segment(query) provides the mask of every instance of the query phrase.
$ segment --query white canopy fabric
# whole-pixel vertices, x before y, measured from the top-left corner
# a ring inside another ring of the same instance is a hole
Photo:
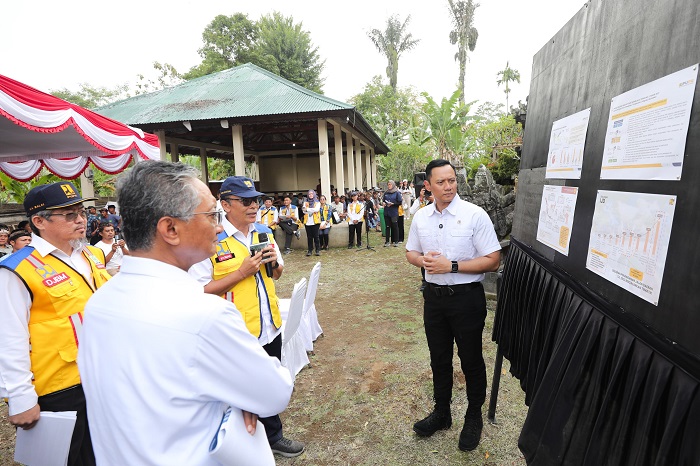
[[[0,170],[18,181],[27,181],[35,177],[43,167],[62,178],[69,179],[77,178],[92,162],[99,170],[112,174],[118,173],[126,168],[134,156],[144,159],[160,159],[159,142],[156,136],[108,118],[0,75]]]

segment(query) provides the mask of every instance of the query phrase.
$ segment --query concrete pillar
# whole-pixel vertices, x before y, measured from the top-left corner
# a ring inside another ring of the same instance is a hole
[[[339,194],[344,193],[345,183],[345,178],[343,162],[342,135],[342,133],[340,125],[334,125],[335,158],[336,184],[336,188]]]
[[[293,191],[298,191],[299,187],[298,174],[297,159],[297,155],[296,153],[292,153],[292,173],[293,187]]]
[[[370,154],[370,150],[369,146],[364,146],[365,175],[366,181],[366,186],[369,190],[373,185],[371,175]]]
[[[209,177],[208,173],[207,158],[207,152],[205,148],[200,147],[199,151],[200,151],[201,180],[208,186]]]
[[[157,135],[159,143],[160,148],[160,160],[167,161],[166,143],[165,138],[165,130],[158,130],[154,133]]]
[[[234,158],[235,176],[245,176],[245,169],[244,150],[242,134],[242,125],[233,125],[232,128],[233,150],[234,154]]]
[[[357,190],[362,189],[363,183],[362,158],[362,152],[360,143],[359,139],[354,139],[355,147],[355,189]]]
[[[83,198],[94,197],[94,186],[92,180],[93,168],[89,166],[80,176],[80,181],[81,193]],[[95,202],[93,201],[84,202],[85,206],[95,206]],[[85,174],[87,173],[90,175],[89,177]],[[134,159],[138,158],[134,155]]]
[[[378,183],[377,170],[377,161],[376,159],[377,157],[373,149],[370,149],[371,161],[372,178],[373,182],[373,186],[378,186],[379,182]]]
[[[171,157],[171,161],[174,162],[178,162],[179,160],[179,145],[177,144],[172,143],[170,144],[171,148],[171,153],[170,151]]]
[[[354,150],[353,139],[351,133],[346,133],[347,164],[348,172],[348,187],[350,190],[354,190],[356,185],[355,178]]]
[[[330,175],[329,156],[328,139],[327,120],[323,119],[318,119],[319,158],[321,185],[321,190],[328,200],[330,196]]]

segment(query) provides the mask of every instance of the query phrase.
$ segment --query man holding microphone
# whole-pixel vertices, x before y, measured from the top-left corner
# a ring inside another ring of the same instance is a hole
[[[259,205],[258,198],[265,195],[256,190],[250,177],[234,176],[223,181],[220,191],[220,201],[225,214],[222,224],[224,231],[220,234],[216,255],[192,266],[189,271],[204,287],[205,292],[221,296],[232,302],[241,313],[248,329],[269,355],[281,359],[282,338],[281,333],[282,323],[274,281],[281,276],[284,266],[284,262],[270,229],[264,225],[255,223]],[[264,425],[272,451],[286,457],[299,456],[305,449],[303,443],[283,437],[281,420],[279,415],[259,419]]]

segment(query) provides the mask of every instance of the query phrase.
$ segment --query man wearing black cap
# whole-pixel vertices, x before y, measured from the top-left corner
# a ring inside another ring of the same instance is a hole
[[[39,421],[41,411],[77,411],[77,419],[71,443],[68,461],[69,465],[89,465],[95,463],[87,422],[84,397],[76,360],[81,332],[84,306],[95,290],[109,279],[104,264],[104,256],[101,250],[85,245],[86,213],[82,203],[95,198],[83,198],[71,182],[64,181],[33,188],[25,197],[24,206],[33,233],[31,243],[0,263],[0,319],[3,323],[0,327],[0,368],[9,396],[9,422],[27,430]]]
[[[258,198],[265,195],[256,190],[250,177],[234,176],[223,181],[220,191],[221,205],[226,214],[222,222],[224,230],[219,236],[216,255],[191,267],[189,271],[204,287],[205,292],[221,296],[233,302],[242,315],[248,329],[257,339],[269,355],[281,359],[281,318],[274,280],[281,276],[285,265],[270,228],[255,221],[259,205]],[[273,452],[286,457],[296,457],[305,450],[302,443],[283,437],[280,415],[260,419],[264,426]],[[251,247],[266,241],[270,244],[252,254]]]

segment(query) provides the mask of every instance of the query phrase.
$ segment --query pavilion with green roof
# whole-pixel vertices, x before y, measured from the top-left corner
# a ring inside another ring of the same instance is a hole
[[[311,91],[250,63],[147,94],[141,95],[99,108],[98,113],[159,136],[162,160],[169,154],[174,162],[182,154],[200,155],[202,160],[202,176],[207,182],[206,157],[234,158],[235,175],[245,175],[245,162],[252,162],[260,182],[259,189],[265,192],[297,192],[315,188],[320,177],[322,193],[328,194],[333,184],[341,194],[347,189],[358,189],[377,185],[376,154],[385,154],[390,150],[353,106]]]

